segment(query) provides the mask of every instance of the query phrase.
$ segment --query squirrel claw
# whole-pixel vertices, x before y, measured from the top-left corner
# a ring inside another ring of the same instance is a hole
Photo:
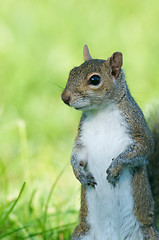
[[[90,172],[89,173],[85,167],[87,165],[82,163],[84,162],[80,162],[79,166],[81,167],[77,169],[79,170],[77,171],[78,170],[74,171],[79,174],[76,175],[81,184],[86,187],[86,186],[90,186],[95,188],[95,184],[96,186],[97,184],[93,176]]]
[[[86,185],[91,186],[95,188],[95,184],[96,185],[98,184],[96,183],[94,178],[90,172],[86,173],[86,178],[87,182],[86,180]]]
[[[121,170],[119,166],[116,166],[114,162],[112,162],[112,163],[108,169],[106,171],[107,175],[107,179],[109,183],[113,184],[115,187],[118,180],[119,180],[120,170]]]
[[[115,176],[114,177],[111,173],[107,175],[107,179],[109,183],[110,183],[115,187],[117,182],[119,179],[119,174]]]

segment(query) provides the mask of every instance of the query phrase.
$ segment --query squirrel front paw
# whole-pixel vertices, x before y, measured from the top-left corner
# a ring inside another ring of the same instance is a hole
[[[119,179],[120,173],[122,169],[121,170],[121,165],[118,164],[116,160],[115,162],[114,158],[113,161],[109,167],[106,171],[107,175],[107,179],[109,183],[113,184],[115,186],[117,182]]]
[[[95,185],[97,185],[96,181],[95,180],[95,179],[91,173],[86,170],[86,164],[83,164],[85,163],[81,161],[79,164],[79,165],[75,170],[74,168],[74,172],[77,178],[83,186],[91,186],[95,188]]]

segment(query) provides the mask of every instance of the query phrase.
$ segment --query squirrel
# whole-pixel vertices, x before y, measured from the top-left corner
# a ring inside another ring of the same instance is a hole
[[[154,202],[149,181],[147,166],[152,157],[154,145],[152,136],[143,114],[141,110],[133,98],[128,88],[122,67],[123,61],[123,57],[121,52],[116,52],[106,60],[94,59],[91,57],[87,44],[83,48],[84,62],[80,66],[73,68],[70,72],[66,86],[61,95],[62,100],[67,105],[83,112],[79,125],[78,134],[75,141],[71,157],[71,164],[75,175],[81,184],[81,198],[80,223],[75,229],[70,240],[159,240],[159,233],[155,225]]]

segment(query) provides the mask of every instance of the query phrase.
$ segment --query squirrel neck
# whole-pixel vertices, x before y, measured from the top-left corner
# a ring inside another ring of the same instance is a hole
[[[135,103],[135,102],[128,88],[126,83],[125,82],[125,86],[119,90],[118,88],[118,93],[114,95],[115,96],[111,98],[113,99],[107,102],[103,105],[97,108],[86,110],[83,111],[83,115],[86,117],[88,116],[92,116],[98,114],[98,113],[107,110],[105,109],[115,110],[113,109],[118,109],[122,112],[126,110],[128,105],[132,103],[132,102]]]

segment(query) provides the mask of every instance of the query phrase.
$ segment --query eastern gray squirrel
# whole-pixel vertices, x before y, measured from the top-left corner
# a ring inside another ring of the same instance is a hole
[[[83,51],[85,62],[78,67],[73,68],[70,72],[67,84],[61,96],[64,103],[74,108],[83,112],[79,126],[78,135],[75,141],[71,158],[71,163],[75,175],[82,185],[81,190],[81,199],[80,222],[76,228],[72,236],[71,240],[155,240],[159,239],[159,234],[156,228],[154,220],[154,203],[149,182],[147,170],[147,165],[151,160],[153,152],[153,139],[142,112],[130,93],[124,77],[124,72],[122,68],[123,58],[121,52],[115,52],[111,57],[106,60],[92,59],[86,44]]]

